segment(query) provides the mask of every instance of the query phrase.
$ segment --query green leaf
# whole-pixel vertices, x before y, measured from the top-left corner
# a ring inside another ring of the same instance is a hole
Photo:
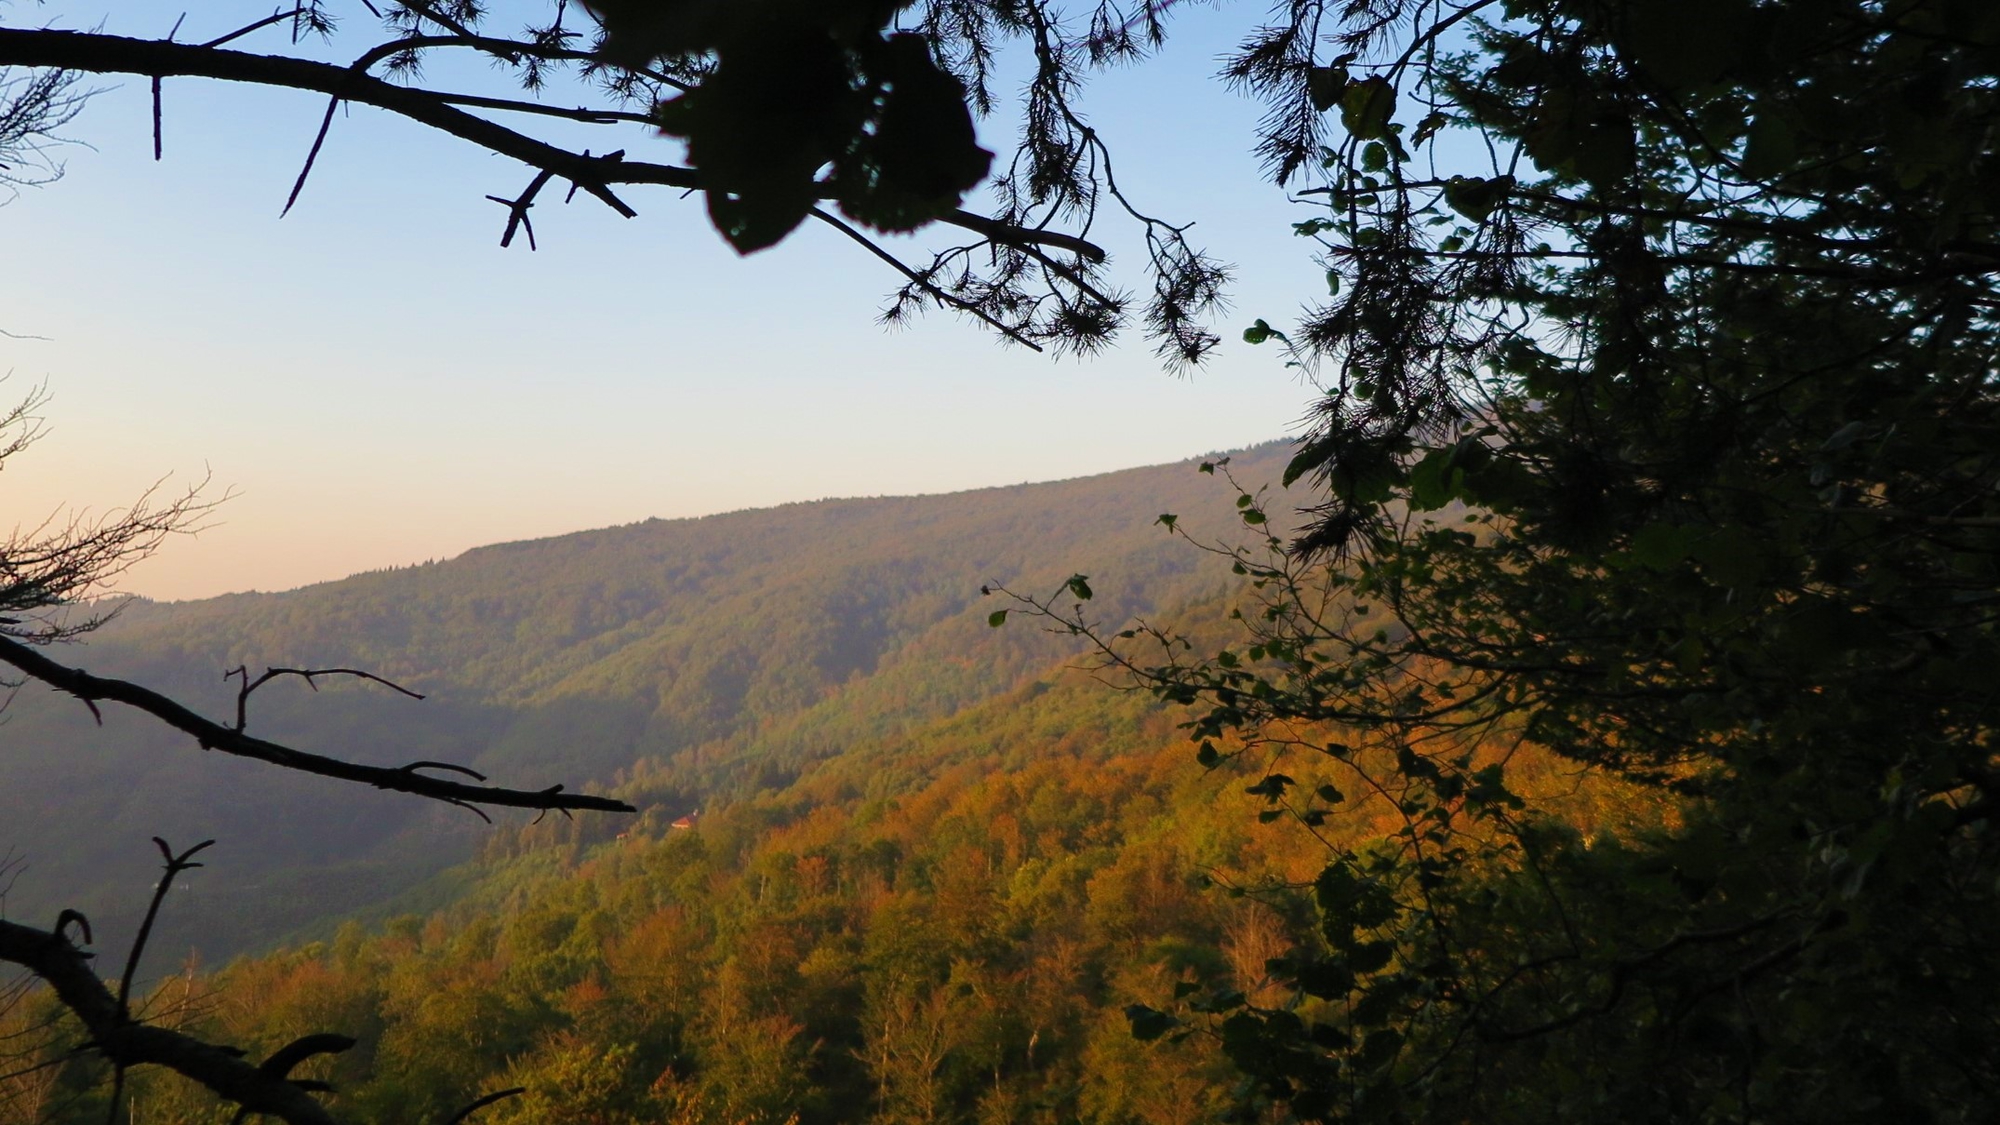
[[[1416,511],[1435,511],[1462,497],[1464,486],[1464,472],[1456,464],[1456,446],[1446,446],[1429,451],[1411,471],[1409,483],[1409,504]]]
[[[1082,601],[1089,601],[1093,596],[1093,592],[1087,581],[1086,576],[1080,574],[1069,577],[1064,586],[1073,596]]]
[[[1513,176],[1503,176],[1490,179],[1476,177],[1452,176],[1442,188],[1445,202],[1451,209],[1470,221],[1481,222],[1497,207],[1514,185]]]
[[[1177,522],[1177,516],[1169,513],[1163,513],[1156,519],[1156,524],[1164,526],[1170,532],[1174,530]]]
[[[1281,478],[1282,486],[1288,488],[1301,477],[1329,463],[1336,456],[1337,446],[1330,439],[1306,443],[1289,462]]]
[[[1259,345],[1271,339],[1276,339],[1289,345],[1289,338],[1282,332],[1272,327],[1264,319],[1260,318],[1243,331],[1242,337],[1245,342],[1254,345]]]
[[[1307,71],[1307,94],[1316,112],[1325,113],[1339,103],[1350,79],[1345,67],[1333,66],[1320,67],[1315,65]]]
[[[1364,141],[1384,138],[1395,110],[1396,90],[1387,78],[1372,76],[1358,82],[1350,83],[1341,94],[1341,112],[1343,126],[1356,137]]]
[[[996,628],[1002,626],[1006,621],[1009,611],[1004,609],[995,611],[988,616],[987,620],[988,626]]]

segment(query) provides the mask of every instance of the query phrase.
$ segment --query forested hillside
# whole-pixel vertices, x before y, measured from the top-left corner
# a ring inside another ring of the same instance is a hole
[[[1156,611],[1214,592],[1225,573],[1153,525],[1164,510],[1227,525],[1230,491],[1189,462],[1062,482],[925,497],[826,501],[691,520],[663,521],[475,550],[454,560],[368,574],[287,593],[235,595],[191,603],[133,603],[110,625],[64,653],[73,664],[150,684],[217,718],[234,711],[233,667],[361,667],[428,695],[419,703],[364,683],[275,681],[250,700],[250,732],[347,758],[396,765],[421,758],[462,763],[521,786],[624,782],[658,823],[704,805],[785,786],[806,763],[867,748],[1017,688],[1060,662],[1068,643],[1028,629],[988,630],[982,582],[1052,588],[1074,571],[1092,574],[1108,616]],[[177,894],[157,949],[170,959],[196,943],[213,960],[412,887],[490,841],[492,833],[471,814],[402,796],[361,791],[209,754],[145,718],[107,706],[101,728],[77,702],[33,686],[13,699],[0,732],[0,844],[28,862],[5,903],[10,917],[41,917],[74,906],[96,918],[105,948],[122,947],[155,874],[151,837],[220,840],[202,877]],[[1236,458],[1246,480],[1274,477],[1281,453],[1269,446]],[[631,826],[609,819],[587,825],[610,836]]]
[[[1202,1122],[1225,1111],[1235,1081],[1216,1040],[1135,1041],[1125,1008],[1239,991],[1266,1005],[1283,1000],[1265,965],[1314,933],[1309,885],[1334,848],[1392,834],[1403,821],[1392,802],[1360,796],[1320,836],[1258,818],[1266,803],[1244,790],[1269,764],[1253,757],[1204,772],[1193,760],[1176,710],[1049,661],[1005,693],[899,735],[853,742],[785,785],[741,792],[682,828],[654,815],[623,832],[599,819],[550,820],[488,832],[479,858],[434,889],[451,900],[440,908],[345,925],[322,941],[233,965],[215,975],[158,970],[147,1018],[265,1057],[303,1035],[339,1030],[360,1044],[296,1072],[334,1082],[343,1119],[378,1123],[441,1122],[481,1092],[526,1087],[481,1116],[499,1123],[800,1123],[981,1121]],[[1582,832],[1631,831],[1666,816],[1660,800],[1517,758],[1509,780]],[[105,1112],[102,1067],[80,1060],[0,1082],[0,1119],[97,1122]],[[221,1120],[227,1111],[206,1091],[161,1071],[128,1079],[133,1119],[175,1125]],[[708,771],[674,764],[641,771],[621,788],[642,802]],[[57,1060],[65,1029],[28,1034],[22,1060]],[[1331,761],[1292,764],[1302,785],[1350,781]],[[47,1001],[22,1006],[2,1033],[36,1027]],[[1227,594],[1186,607],[1190,615],[1220,618]]]

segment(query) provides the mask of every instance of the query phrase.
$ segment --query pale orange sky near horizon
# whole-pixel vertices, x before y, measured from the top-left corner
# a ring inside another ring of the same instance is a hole
[[[0,328],[45,339],[0,339],[1,396],[46,384],[48,436],[4,467],[5,525],[34,524],[54,510],[112,511],[160,479],[171,489],[208,475],[211,495],[233,493],[200,536],[173,541],[119,584],[125,592],[171,599],[284,588],[457,554],[484,543],[834,496],[928,493],[1069,477],[1191,457],[1293,433],[1313,394],[1275,351],[1240,344],[1241,329],[1258,316],[1281,324],[1324,291],[1320,268],[1287,225],[1304,216],[1259,177],[1248,147],[1259,107],[1212,82],[1213,56],[1254,12],[1191,10],[1183,42],[1161,60],[1109,75],[1089,103],[1120,156],[1120,177],[1155,211],[1198,221],[1193,234],[1239,271],[1233,310],[1214,325],[1227,342],[1210,365],[1189,377],[1165,374],[1139,335],[1093,360],[1053,360],[999,344],[975,326],[938,313],[895,333],[873,323],[894,277],[832,234],[807,229],[770,252],[739,259],[709,230],[698,206],[665,193],[634,198],[642,217],[627,221],[586,203],[536,209],[539,252],[498,249],[499,209],[480,198],[526,182],[514,163],[366,110],[338,120],[297,210],[277,215],[323,106],[316,98],[175,79],[165,84],[165,161],[153,163],[145,82],[128,80],[98,97],[68,132],[93,146],[68,152],[68,177],[0,208],[13,258],[37,265],[0,281]],[[52,3],[46,14],[124,34],[163,34],[181,8],[134,2],[103,11]],[[269,10],[230,2],[195,11],[183,39]]]

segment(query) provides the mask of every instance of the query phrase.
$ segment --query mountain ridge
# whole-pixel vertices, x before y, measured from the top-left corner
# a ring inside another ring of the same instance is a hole
[[[921,496],[845,498],[633,524],[475,548],[451,560],[370,572],[281,592],[233,594],[181,602],[136,601],[85,646],[58,650],[60,659],[152,685],[213,716],[234,710],[234,688],[220,673],[235,666],[362,667],[432,696],[422,705],[353,683],[314,693],[275,683],[252,700],[251,731],[304,749],[390,765],[420,758],[463,762],[513,786],[604,784],[653,762],[651,800],[666,802],[781,783],[815,758],[921,727],[1013,689],[1061,659],[1065,644],[1032,630],[988,630],[978,588],[989,579],[1052,590],[1074,571],[1090,572],[1104,617],[1156,612],[1221,584],[1214,563],[1154,527],[1163,510],[1228,526],[1235,492],[1186,461],[1105,474]],[[74,701],[30,691],[15,702],[0,741],[0,845],[29,848],[39,870],[19,885],[9,906],[41,914],[72,905],[113,921],[133,910],[150,878],[146,837],[224,840],[205,880],[212,909],[178,912],[186,925],[169,939],[222,955],[392,893],[471,853],[479,827],[458,811],[205,754],[139,716],[111,714],[101,732]],[[1282,443],[1232,453],[1247,482],[1278,475]]]

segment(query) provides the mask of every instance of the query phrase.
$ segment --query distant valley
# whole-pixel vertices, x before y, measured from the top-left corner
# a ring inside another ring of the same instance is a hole
[[[1190,461],[1078,479],[935,496],[829,501],[616,528],[482,548],[448,561],[366,574],[289,592],[129,605],[109,627],[59,654],[72,664],[149,684],[212,716],[230,713],[235,693],[222,674],[235,666],[362,667],[429,696],[421,704],[365,684],[276,682],[251,700],[252,733],[318,752],[386,765],[426,759],[465,763],[508,785],[618,789],[654,828],[699,806],[785,786],[814,763],[913,732],[1031,683],[1062,664],[1068,643],[1028,627],[989,630],[983,581],[1050,590],[1071,572],[1091,574],[1103,618],[1157,613],[1219,591],[1227,574],[1155,524],[1163,511],[1227,531],[1233,491]],[[158,949],[164,958],[196,947],[210,962],[330,925],[332,919],[408,894],[481,848],[493,832],[465,811],[208,754],[144,716],[109,707],[99,728],[82,706],[34,685],[17,693],[0,729],[0,845],[27,864],[4,901],[7,917],[45,919],[66,906],[86,911],[114,950],[126,939],[157,869],[150,836],[182,844],[215,837],[208,867],[176,893]],[[1274,479],[1288,450],[1277,443],[1235,455],[1245,483]],[[632,826],[604,817],[577,829],[606,839]]]

